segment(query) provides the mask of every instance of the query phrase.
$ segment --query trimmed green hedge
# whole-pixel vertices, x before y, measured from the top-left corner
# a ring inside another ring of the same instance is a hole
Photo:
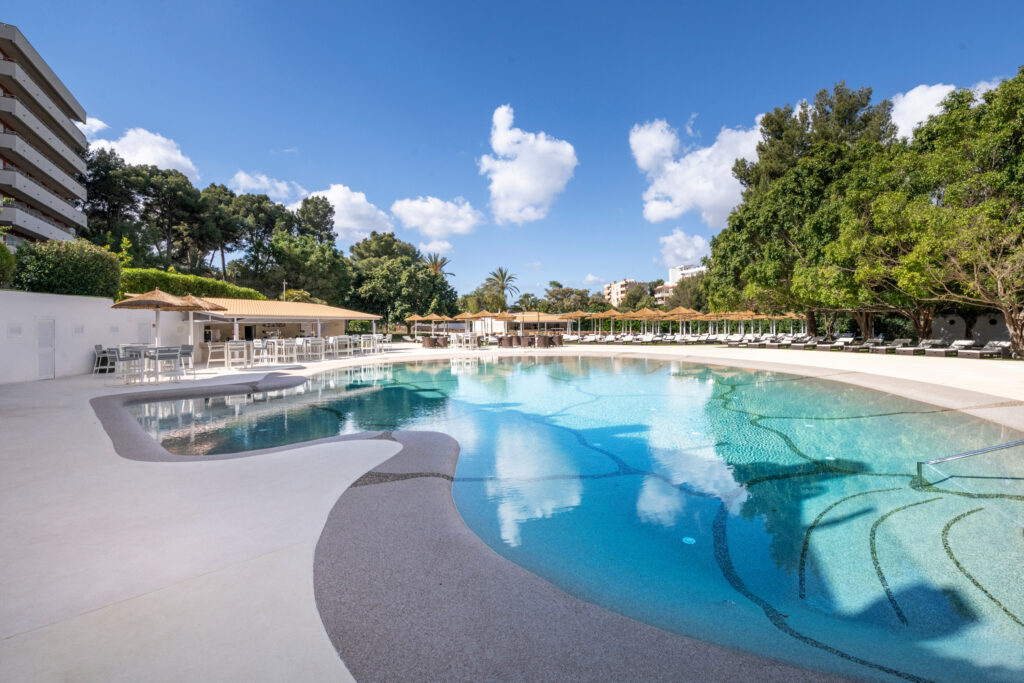
[[[10,251],[4,244],[0,243],[0,289],[12,281],[16,263],[14,255]]]
[[[34,292],[115,298],[122,275],[120,263],[114,254],[85,240],[78,239],[63,241],[56,240],[21,244],[15,255],[16,265],[13,284],[16,289]]]
[[[147,269],[125,268],[121,270],[120,291],[136,294],[147,292],[157,288],[165,292],[178,296],[189,294],[199,297],[211,297],[245,299],[267,299],[264,295],[253,289],[241,287],[219,280],[193,275],[166,272],[158,269]]]

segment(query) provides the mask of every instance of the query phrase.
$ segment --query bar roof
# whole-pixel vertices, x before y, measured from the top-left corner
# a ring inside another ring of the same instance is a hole
[[[267,300],[242,299],[203,297],[204,300],[223,306],[227,310],[207,312],[210,317],[227,319],[280,320],[380,320],[381,316],[321,304]]]

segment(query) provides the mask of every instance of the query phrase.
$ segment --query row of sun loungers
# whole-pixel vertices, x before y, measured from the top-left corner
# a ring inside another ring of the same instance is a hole
[[[897,339],[887,342],[880,337],[857,341],[852,335],[843,335],[832,341],[826,341],[824,336],[753,334],[707,334],[699,335],[667,334],[611,334],[605,335],[589,334],[578,338],[581,344],[597,344],[620,343],[645,344],[658,343],[699,344],[703,343],[722,344],[735,348],[789,348],[799,350],[815,350],[831,352],[865,353],[977,358],[1011,358],[1010,341],[992,341],[982,346],[971,340],[957,340],[950,344],[938,339],[928,339],[915,346],[909,338]]]

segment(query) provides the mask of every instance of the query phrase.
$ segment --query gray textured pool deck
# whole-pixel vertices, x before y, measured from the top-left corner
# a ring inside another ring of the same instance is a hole
[[[492,551],[462,521],[451,498],[451,482],[458,455],[458,444],[447,435],[421,432],[396,432],[393,436],[404,449],[351,485],[331,512],[315,553],[314,576],[315,595],[328,635],[358,681],[472,681],[495,680],[554,681],[640,680],[649,681],[708,680],[816,681],[841,679],[669,633],[575,598]]]
[[[157,392],[192,396],[281,386],[332,367],[360,363],[359,359],[275,370],[207,373],[205,379],[164,388],[114,388],[95,376],[0,386],[0,580],[0,680],[23,681],[235,681],[436,680],[653,680],[820,679],[819,674],[661,631],[577,599],[494,553],[460,521],[451,499],[449,480],[457,454],[455,442],[443,435],[400,433],[331,440],[237,457],[207,458],[169,456],[123,416],[123,402]],[[869,387],[969,413],[1018,429],[1024,428],[1024,363],[707,347],[586,347],[505,355],[577,355],[642,357],[786,371]],[[396,362],[447,358],[467,353],[403,349],[389,356]]]

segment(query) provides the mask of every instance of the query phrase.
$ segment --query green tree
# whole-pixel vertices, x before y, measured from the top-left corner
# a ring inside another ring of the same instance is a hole
[[[455,275],[446,270],[451,261],[447,258],[435,252],[427,254],[424,258],[425,262],[432,273],[448,276]]]
[[[272,239],[275,233],[280,232],[291,233],[294,226],[294,215],[282,205],[272,201],[265,195],[241,194],[232,200],[231,209],[238,227],[236,247],[244,250],[244,256],[231,264],[234,268],[229,270],[241,284],[263,291],[274,289],[267,280],[267,276],[273,265]]]
[[[193,229],[200,223],[201,205],[201,194],[181,171],[161,169],[154,166],[136,167],[141,179],[142,194],[141,213],[146,223],[150,228],[155,242],[162,246],[164,264],[173,265],[172,251],[177,240],[180,249]]]
[[[645,302],[649,301],[654,302],[653,298],[649,293],[646,284],[639,283],[629,289],[621,301],[618,308],[621,310],[630,310],[628,311],[638,310],[648,304]]]
[[[381,315],[386,325],[402,321],[411,314],[437,313],[443,315],[449,315],[455,312],[456,294],[442,275],[431,273],[426,265],[407,256],[381,259],[372,269],[365,273],[356,292],[357,300],[365,311]]]
[[[666,308],[670,310],[680,306],[707,313],[708,307],[707,298],[704,289],[704,277],[701,273],[692,277],[680,279],[676,284],[666,302]]]
[[[319,242],[313,235],[296,235],[283,231],[276,231],[271,238],[271,254],[275,265],[267,277],[274,284],[285,281],[296,289],[308,292],[311,296],[326,301],[329,305],[341,306],[347,302],[351,294],[352,274],[347,259],[334,246],[333,242]]]
[[[852,90],[840,82],[831,91],[823,90],[816,95],[813,105],[804,104],[797,110],[788,105],[774,110],[762,119],[757,161],[738,161],[733,171],[744,187],[743,202],[731,213],[727,227],[712,240],[712,256],[704,262],[709,266],[705,287],[713,310],[753,307],[764,311],[831,309],[835,302],[821,299],[821,289],[805,286],[828,260],[828,246],[837,238],[840,228],[840,205],[832,199],[843,192],[846,174],[866,147],[891,145],[894,139],[890,102],[870,105],[871,89]],[[808,328],[813,331],[816,324],[812,313],[808,315]]]
[[[590,297],[590,290],[566,287],[557,281],[550,281],[545,291],[545,298],[550,312],[559,313],[566,313],[585,308],[588,304]]]
[[[210,184],[201,191],[202,202],[203,220],[210,226],[211,230],[216,236],[216,246],[219,251],[222,277],[227,278],[227,270],[225,260],[225,252],[234,250],[239,234],[239,227],[238,214],[234,209],[235,193],[222,184]]]
[[[515,304],[510,309],[518,309],[518,311],[539,311],[542,304],[542,300],[532,293],[527,292],[520,295]]]
[[[903,261],[903,270],[937,299],[947,303],[998,309],[1006,319],[1015,355],[1024,357],[1024,116],[1024,66],[1014,78],[1005,81],[978,102],[969,90],[954,91],[944,100],[942,112],[921,126],[915,133],[912,150],[920,156],[927,181],[926,202],[919,197],[902,212],[917,231],[918,239]]]
[[[369,236],[360,241],[353,244],[350,248],[351,259],[357,269],[369,269],[374,267],[378,264],[380,259],[406,257],[413,261],[421,261],[421,255],[414,245],[398,239],[392,232],[380,233],[373,231]]]
[[[336,239],[336,234],[334,230],[334,207],[327,198],[319,196],[305,197],[295,213],[296,217],[296,229],[299,234],[311,236],[319,243],[334,243]]]
[[[485,281],[485,285],[489,286],[495,291],[500,293],[501,299],[499,311],[507,308],[507,296],[510,294],[519,294],[519,289],[515,284],[517,276],[504,267],[500,267],[491,272]]]
[[[148,241],[142,233],[145,227],[138,217],[141,203],[142,177],[115,152],[104,148],[90,148],[85,154],[86,172],[81,179],[86,189],[87,200],[79,205],[87,218],[87,228],[82,232],[83,237],[100,246],[116,247],[125,236],[134,244],[133,257],[139,263],[147,258]]]

